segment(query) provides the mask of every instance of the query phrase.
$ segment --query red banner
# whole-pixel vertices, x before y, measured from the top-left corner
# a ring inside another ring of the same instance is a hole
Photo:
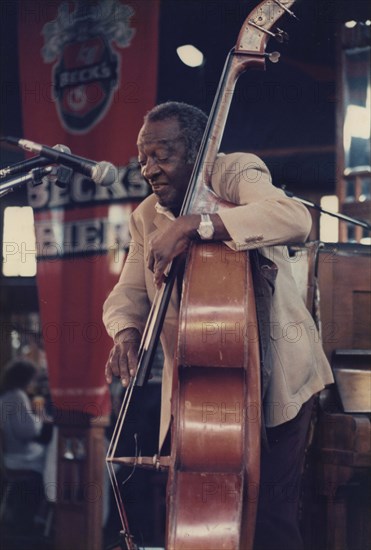
[[[23,0],[19,5],[19,48],[24,137],[32,141],[51,146],[59,143],[68,146],[74,154],[99,161],[104,160],[119,166],[119,176],[110,187],[97,186],[87,177],[76,174],[67,186],[59,187],[52,178],[44,179],[42,185],[29,188],[29,204],[34,208],[38,262],[37,278],[42,328],[45,343],[53,402],[58,409],[83,411],[96,416],[108,413],[109,407],[108,391],[104,378],[104,366],[111,344],[101,322],[102,303],[117,279],[123,263],[129,239],[127,221],[131,211],[147,192],[136,163],[136,137],[146,111],[154,105],[156,96],[157,54],[159,1],[152,0],[113,0],[65,2],[46,0]]]

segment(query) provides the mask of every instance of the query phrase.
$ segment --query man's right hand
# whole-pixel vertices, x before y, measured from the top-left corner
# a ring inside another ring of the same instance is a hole
[[[113,376],[121,377],[122,386],[127,387],[130,379],[135,373],[137,366],[137,361],[138,351],[141,339],[139,331],[134,328],[126,328],[115,335],[115,343],[110,352],[109,357],[105,366],[105,375],[107,383],[111,383]]]

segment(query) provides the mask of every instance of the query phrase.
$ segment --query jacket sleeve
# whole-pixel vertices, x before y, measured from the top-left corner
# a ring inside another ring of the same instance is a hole
[[[149,311],[150,307],[146,289],[144,271],[144,254],[143,237],[137,226],[135,219],[135,214],[130,217],[130,228],[131,240],[128,254],[118,282],[110,293],[103,305],[103,321],[109,335],[113,338],[117,333],[126,328],[135,328],[142,334]]]
[[[309,234],[311,226],[311,217],[305,206],[291,198],[287,197],[283,191],[272,185],[270,173],[261,159],[254,155],[245,153],[235,153],[218,157],[213,169],[212,180],[212,188],[220,197],[237,205],[236,207],[219,209],[218,213],[232,238],[227,244],[233,248],[239,250],[251,249],[293,242],[304,242]]]

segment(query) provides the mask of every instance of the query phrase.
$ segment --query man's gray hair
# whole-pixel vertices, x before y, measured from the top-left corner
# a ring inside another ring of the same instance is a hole
[[[169,101],[156,106],[147,113],[144,118],[144,122],[156,122],[171,118],[176,118],[182,131],[182,135],[185,141],[187,153],[187,162],[192,163],[195,161],[207,123],[207,116],[203,111],[196,107],[182,102]]]

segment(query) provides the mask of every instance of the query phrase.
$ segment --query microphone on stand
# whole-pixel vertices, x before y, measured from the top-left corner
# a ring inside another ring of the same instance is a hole
[[[108,186],[113,184],[116,180],[118,176],[117,168],[112,164],[105,161],[97,162],[56,150],[56,149],[27,140],[10,137],[5,137],[4,140],[8,142],[16,145],[30,152],[38,153],[43,157],[49,158],[55,163],[63,164],[85,175],[93,180],[97,185]]]
[[[50,165],[50,160],[45,158],[39,155],[30,159],[24,160],[4,168],[0,168],[0,179],[13,176],[23,172],[27,172],[34,168],[43,166]]]

